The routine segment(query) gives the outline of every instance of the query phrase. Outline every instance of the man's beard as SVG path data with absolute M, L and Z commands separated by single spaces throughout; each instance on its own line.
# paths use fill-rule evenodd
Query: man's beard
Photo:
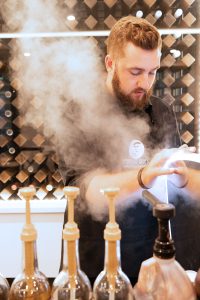
M 140 111 L 144 110 L 148 105 L 149 103 L 149 99 L 152 94 L 152 89 L 151 89 L 147 91 L 141 88 L 138 88 L 131 92 L 143 92 L 144 94 L 141 99 L 134 99 L 134 97 L 129 94 L 125 94 L 120 85 L 120 81 L 116 70 L 115 70 L 112 81 L 112 85 L 114 93 L 117 98 L 117 100 L 119 105 L 125 112 Z

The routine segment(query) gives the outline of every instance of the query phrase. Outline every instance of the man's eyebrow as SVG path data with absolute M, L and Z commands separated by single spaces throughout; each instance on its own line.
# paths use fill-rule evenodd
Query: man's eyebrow
M 141 71 L 146 70 L 143 68 L 135 67 L 131 67 L 128 69 L 132 70 L 136 70 Z M 151 69 L 151 71 L 157 70 L 161 67 L 159 66 L 154 67 L 156 68 Z
M 140 71 L 141 70 L 146 70 L 143 68 L 135 67 L 131 67 L 128 69 L 132 70 L 136 70 Z

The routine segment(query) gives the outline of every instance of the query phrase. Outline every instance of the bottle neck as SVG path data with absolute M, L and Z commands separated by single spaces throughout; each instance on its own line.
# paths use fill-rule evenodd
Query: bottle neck
M 169 224 L 169 220 L 167 219 L 162 219 L 158 218 L 158 236 L 154 244 L 153 252 L 156 257 L 163 259 L 169 259 L 174 257 L 175 255 L 175 249 L 174 242 L 170 237 Z
M 121 263 L 120 246 L 120 242 L 119 240 L 115 241 L 111 241 L 105 240 L 105 257 L 104 270 L 109 274 L 115 275 L 121 267 Z
M 69 276 L 76 276 L 78 268 L 79 269 L 80 269 L 79 256 L 78 244 L 78 240 L 73 240 L 71 241 L 67 240 L 63 240 L 63 263 L 62 270 L 67 271 L 69 272 Z
M 23 241 L 23 262 L 22 260 L 23 267 L 23 272 L 24 272 L 26 276 L 31 276 L 35 273 L 38 268 L 37 252 L 36 247 L 36 241 Z

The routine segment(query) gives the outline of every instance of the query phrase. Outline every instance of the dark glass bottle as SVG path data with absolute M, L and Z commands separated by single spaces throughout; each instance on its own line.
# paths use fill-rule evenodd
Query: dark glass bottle
M 162 299 L 175 300 L 195 300 L 196 296 L 193 285 L 190 281 L 188 276 L 185 271 L 175 259 L 175 252 L 174 241 L 170 238 L 169 227 L 169 219 L 175 216 L 175 208 L 172 204 L 159 202 L 158 198 L 153 207 L 153 215 L 158 219 L 158 236 L 154 243 L 153 252 L 153 257 L 143 262 L 141 266 L 137 283 L 134 288 L 134 295 L 136 300 L 152 300 L 150 299 L 158 300 Z M 151 202 L 152 198 L 157 199 L 152 194 L 146 191 L 146 193 L 143 193 L 144 197 Z
M 36 245 L 37 233 L 35 228 L 31 222 L 30 213 L 30 201 L 35 193 L 35 189 L 32 187 L 28 187 L 18 190 L 21 197 L 26 200 L 26 223 L 23 228 L 21 235 L 21 238 L 23 246 L 23 262 L 22 273 L 17 276 L 14 280 L 11 286 L 9 297 L 10 300 L 23 300 L 27 299 L 34 300 L 46 300 L 50 299 L 50 286 L 46 277 L 43 273 L 39 271 L 38 267 L 37 252 Z

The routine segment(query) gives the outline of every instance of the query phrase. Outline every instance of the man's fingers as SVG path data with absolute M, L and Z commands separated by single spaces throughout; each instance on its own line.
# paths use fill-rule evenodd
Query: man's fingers
M 166 175 L 174 174 L 176 169 L 177 168 L 158 168 L 157 170 L 156 168 L 155 175 L 155 176 Z

